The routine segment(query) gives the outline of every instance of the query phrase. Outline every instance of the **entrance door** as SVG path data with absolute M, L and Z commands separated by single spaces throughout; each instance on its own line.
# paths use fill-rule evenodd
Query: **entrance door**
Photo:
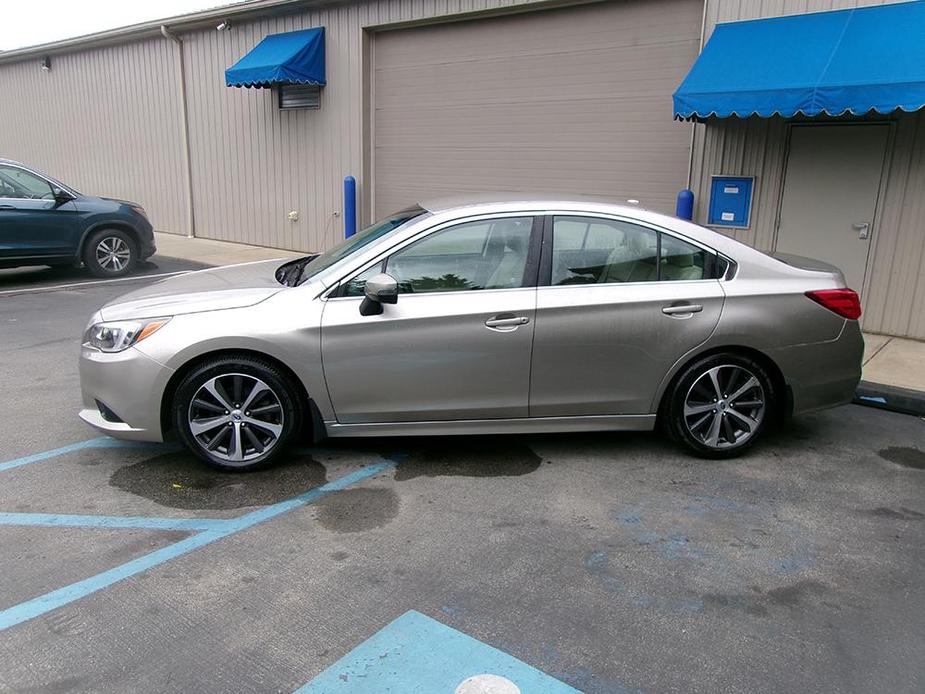
M 873 220 L 884 162 L 889 126 L 885 124 L 868 125 L 793 126 L 778 230 L 777 251 L 822 260 L 843 270 L 848 286 L 860 292 L 863 285 L 871 241 L 874 233 Z

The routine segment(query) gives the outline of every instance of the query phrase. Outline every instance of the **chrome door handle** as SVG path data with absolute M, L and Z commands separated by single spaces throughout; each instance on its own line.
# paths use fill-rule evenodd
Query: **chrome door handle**
M 498 316 L 485 321 L 485 326 L 491 328 L 512 328 L 529 323 L 530 319 L 526 317 L 506 316 Z
M 676 305 L 663 307 L 662 312 L 666 315 L 691 314 L 703 311 L 703 306 L 695 304 L 685 304 L 683 305 Z

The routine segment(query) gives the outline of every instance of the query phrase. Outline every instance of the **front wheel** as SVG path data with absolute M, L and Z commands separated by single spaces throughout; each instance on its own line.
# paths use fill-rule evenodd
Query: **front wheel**
M 762 365 L 754 360 L 734 354 L 720 354 L 705 358 L 688 366 L 676 381 L 669 395 L 666 424 L 673 438 L 681 443 L 698 456 L 708 458 L 728 458 L 740 454 L 755 442 L 766 429 L 775 409 L 777 394 L 772 380 Z
M 129 234 L 119 229 L 104 229 L 95 232 L 88 238 L 85 246 L 83 261 L 91 273 L 99 277 L 110 278 L 119 277 L 127 274 L 133 270 L 137 262 L 138 251 L 136 242 Z
M 173 407 L 174 423 L 186 447 L 211 466 L 226 471 L 249 471 L 268 465 L 277 460 L 299 429 L 300 415 L 299 399 L 289 378 L 268 362 L 242 355 L 238 357 L 220 358 L 201 365 L 185 377 L 178 388 Z

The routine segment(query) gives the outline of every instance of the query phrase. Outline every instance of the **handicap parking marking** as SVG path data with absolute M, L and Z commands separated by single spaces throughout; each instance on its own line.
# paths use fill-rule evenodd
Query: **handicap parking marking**
M 198 518 L 172 518 L 125 516 L 80 515 L 62 514 L 12 512 L 0 512 L 0 525 L 25 526 L 94 528 L 121 529 L 142 529 L 176 531 L 200 531 L 220 529 L 227 521 L 222 519 Z
M 74 443 L 39 453 L 25 456 L 0 463 L 0 472 L 2 472 L 25 465 L 35 463 L 65 455 L 69 453 L 87 449 L 106 449 L 110 448 L 127 449 L 161 447 L 166 444 L 143 442 L 123 441 L 103 436 L 92 439 Z M 174 450 L 176 446 L 165 445 Z
M 196 519 L 25 513 L 0 513 L 0 526 L 93 527 L 192 531 L 196 534 L 103 572 L 23 602 L 0 611 L 0 632 L 80 599 L 123 580 L 197 549 L 305 505 L 310 504 L 327 495 L 344 489 L 395 467 L 402 456 L 393 456 L 355 470 L 337 479 L 293 497 L 234 518 L 226 519 Z M 86 448 L 130 448 L 142 445 L 101 437 L 3 463 L 0 471 L 52 458 Z
M 579 694 L 577 690 L 508 654 L 413 610 L 390 623 L 298 690 L 294 694 Z

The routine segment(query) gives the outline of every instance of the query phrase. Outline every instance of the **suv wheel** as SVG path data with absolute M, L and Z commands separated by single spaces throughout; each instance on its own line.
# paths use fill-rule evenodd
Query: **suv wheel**
M 185 377 L 178 388 L 173 407 L 174 423 L 186 447 L 211 466 L 225 471 L 249 471 L 271 464 L 283 453 L 286 446 L 298 432 L 300 420 L 300 408 L 296 389 L 289 379 L 271 364 L 258 359 L 243 356 L 217 359 L 201 365 Z
M 118 229 L 105 229 L 94 232 L 88 239 L 85 247 L 83 261 L 91 273 L 99 277 L 109 278 L 122 276 L 132 271 L 137 263 L 137 245 L 132 237 L 127 233 Z
M 669 396 L 666 424 L 673 438 L 682 443 L 696 455 L 707 458 L 728 458 L 738 455 L 754 443 L 764 431 L 775 410 L 776 397 L 773 382 L 761 364 L 751 359 L 733 354 L 720 354 L 703 359 L 687 367 L 677 380 Z

